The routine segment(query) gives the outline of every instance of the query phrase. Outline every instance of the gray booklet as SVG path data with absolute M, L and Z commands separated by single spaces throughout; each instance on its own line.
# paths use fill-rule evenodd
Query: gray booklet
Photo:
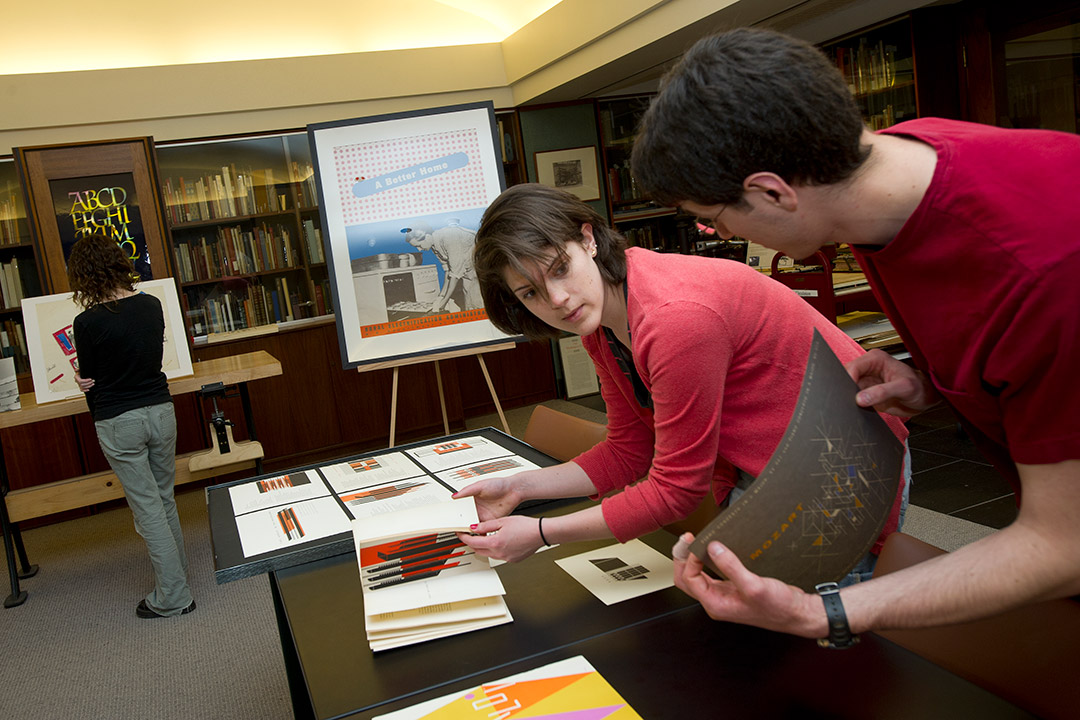
M 810 592 L 817 583 L 840 580 L 866 555 L 882 530 L 898 492 L 904 447 L 881 417 L 873 409 L 859 408 L 854 399 L 859 389 L 816 329 L 800 394 L 788 428 L 763 471 L 742 496 L 700 532 L 689 550 L 710 565 L 705 546 L 714 539 L 729 547 L 751 572 L 778 579 Z

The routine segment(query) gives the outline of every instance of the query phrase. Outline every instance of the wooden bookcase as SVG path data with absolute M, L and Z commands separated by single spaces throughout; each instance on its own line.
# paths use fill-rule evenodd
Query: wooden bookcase
M 624 236 L 630 246 L 638 246 L 662 252 L 675 252 L 744 260 L 746 255 L 746 242 L 739 240 L 728 242 L 722 241 L 714 234 L 700 233 L 693 218 L 673 208 L 660 206 L 644 197 L 631 173 L 630 159 L 635 133 L 641 118 L 647 109 L 653 95 L 636 95 L 598 100 L 597 111 L 602 147 L 605 179 L 612 223 Z
M 495 113 L 498 133 L 501 143 L 502 162 L 506 188 L 527 181 L 528 176 L 524 158 L 519 113 L 515 110 L 497 110 Z
M 190 336 L 211 341 L 277 329 L 279 324 L 333 313 L 313 169 L 306 133 L 291 133 L 208 142 L 159 145 L 157 151 L 166 214 Z
M 0 163 L 0 357 L 14 357 L 16 373 L 20 376 L 20 388 L 23 392 L 30 390 L 29 363 L 20 302 L 22 298 L 42 295 L 39 271 L 27 217 L 23 191 L 19 183 L 16 165 L 13 159 L 2 159 Z

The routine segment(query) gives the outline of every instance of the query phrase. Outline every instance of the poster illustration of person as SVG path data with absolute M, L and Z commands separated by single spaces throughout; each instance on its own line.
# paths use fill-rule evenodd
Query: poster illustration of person
M 490 323 L 485 312 L 472 259 L 475 234 L 484 210 L 503 188 L 495 143 L 493 113 L 489 102 L 402 115 L 309 127 L 325 218 L 340 335 L 345 366 L 390 357 L 448 350 L 475 344 L 488 344 L 509 339 Z

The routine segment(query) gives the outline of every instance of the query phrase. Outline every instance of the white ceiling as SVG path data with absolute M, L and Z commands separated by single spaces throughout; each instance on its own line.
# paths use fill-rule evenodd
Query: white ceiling
M 561 1 L 557 0 L 310 0 L 162 0 L 132 4 L 79 0 L 7 1 L 3 10 L 4 27 L 22 31 L 6 32 L 0 46 L 0 75 L 137 67 L 335 54 L 500 42 Z

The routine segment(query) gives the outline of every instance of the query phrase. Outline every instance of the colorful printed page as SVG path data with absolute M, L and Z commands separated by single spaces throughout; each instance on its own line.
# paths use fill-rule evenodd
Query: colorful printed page
M 339 497 L 355 520 L 369 518 L 377 515 L 442 502 L 450 499 L 451 491 L 428 476 L 424 475 L 419 477 L 367 486 L 341 493 Z
M 505 591 L 496 573 L 492 571 L 485 557 L 477 556 L 457 538 L 456 531 L 467 532 L 470 525 L 479 522 L 473 497 L 430 504 L 353 521 L 352 526 L 364 597 L 365 615 L 374 615 L 472 599 L 504 595 Z
M 569 557 L 556 560 L 556 564 L 573 577 L 606 605 L 609 605 L 673 586 L 673 563 L 670 557 L 665 556 L 639 540 L 633 540 L 621 545 L 617 544 Z
M 537 465 L 520 457 L 512 455 L 466 465 L 450 470 L 437 473 L 435 477 L 453 488 L 455 492 L 474 482 L 484 479 L 508 476 L 529 469 L 539 469 Z
M 583 656 L 578 656 L 500 680 L 488 683 L 391 713 L 378 716 L 373 720 L 489 720 L 496 718 L 511 720 L 530 718 L 550 720 L 632 720 L 641 718 Z
M 255 511 L 329 495 L 329 491 L 317 473 L 306 471 L 261 479 L 233 486 L 228 488 L 235 516 Z
M 335 464 L 319 468 L 319 472 L 324 476 L 335 492 L 339 494 L 362 487 L 412 478 L 425 475 L 424 471 L 402 453 L 394 452 Z
M 443 442 L 405 451 L 431 473 L 435 473 L 500 457 L 511 455 L 510 451 L 495 443 L 482 437 L 476 436 Z
M 248 557 L 294 546 L 314 540 L 348 532 L 350 520 L 333 497 L 328 496 L 244 514 L 235 517 L 244 556 Z

